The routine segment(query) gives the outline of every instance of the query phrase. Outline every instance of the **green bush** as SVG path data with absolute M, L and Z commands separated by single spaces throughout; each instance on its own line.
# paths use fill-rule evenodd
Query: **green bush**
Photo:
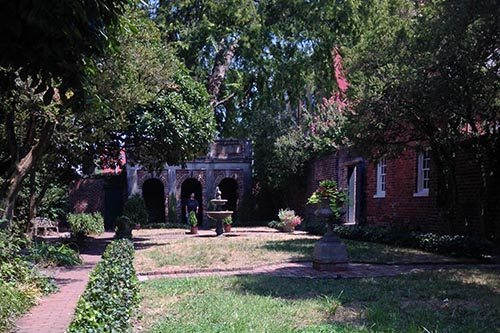
M 45 266 L 72 266 L 77 265 L 83 263 L 77 251 L 74 250 L 67 245 L 63 244 L 51 244 L 43 242 L 41 243 L 35 243 L 29 250 L 29 258 L 36 263 Z
M 304 221 L 303 225 L 303 229 L 309 233 L 311 234 L 318 235 L 323 235 L 325 234 L 327 230 L 325 221 L 319 220 L 320 219 L 309 218 Z
M 71 232 L 74 236 L 78 238 L 82 238 L 89 235 L 96 234 L 100 234 L 104 232 L 104 220 L 102 216 L 99 212 L 89 214 L 87 213 L 69 214 L 67 219 L 70 227 Z
M 192 226 L 194 227 L 198 225 L 198 222 L 196 214 L 194 211 L 191 211 L 189 214 L 188 219 L 188 223 Z
M 143 229 L 186 229 L 187 227 L 187 225 L 186 224 L 178 223 L 153 223 L 142 226 L 140 227 Z
M 223 224 L 227 225 L 231 225 L 233 221 L 232 218 L 232 216 L 229 216 L 227 217 L 222 220 Z
M 100 261 L 92 272 L 86 289 L 78 302 L 73 320 L 67 332 L 74 333 L 91 332 L 95 333 L 102 332 L 127 332 L 131 330 L 131 319 L 139 304 L 138 282 L 133 265 L 134 248 L 132 242 L 125 239 L 113 241 L 106 249 Z
M 41 295 L 54 291 L 56 287 L 50 279 L 41 275 L 37 269 L 21 255 L 21 248 L 27 245 L 26 240 L 18 237 L 6 231 L 0 231 L 0 331 L 6 331 L 14 322 L 16 318 L 31 307 Z
M 131 238 L 132 236 L 131 221 L 127 216 L 121 216 L 116 219 L 116 227 L 115 238 Z
M 143 225 L 148 223 L 148 213 L 145 204 L 144 199 L 140 196 L 136 194 L 130 197 L 126 202 L 124 206 L 123 212 L 123 216 L 127 217 L 129 219 L 133 226 L 138 225 Z
M 388 228 L 374 227 L 348 226 L 335 226 L 334 230 L 337 235 L 342 238 L 387 244 L 421 249 L 429 252 L 462 257 L 480 258 L 493 253 L 493 245 L 489 242 L 460 235 L 442 235 L 431 233 L 425 233 L 412 231 L 396 230 Z

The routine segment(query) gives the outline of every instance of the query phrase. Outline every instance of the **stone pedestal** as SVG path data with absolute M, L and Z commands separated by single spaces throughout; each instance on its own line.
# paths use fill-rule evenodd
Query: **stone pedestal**
M 313 268 L 322 271 L 340 271 L 348 269 L 348 257 L 346 247 L 337 236 L 333 233 L 333 220 L 332 222 L 333 213 L 329 206 L 327 199 L 323 199 L 315 213 L 315 215 L 324 219 L 327 224 L 327 232 L 315 245 L 313 252 Z
M 339 271 L 346 270 L 348 266 L 348 258 L 345 245 L 331 232 L 327 232 L 315 245 L 313 252 L 313 268 L 322 271 Z

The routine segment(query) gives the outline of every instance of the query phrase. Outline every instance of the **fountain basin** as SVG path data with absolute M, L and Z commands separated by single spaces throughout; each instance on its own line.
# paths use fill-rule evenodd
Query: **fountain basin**
M 221 206 L 227 203 L 228 200 L 226 199 L 213 199 L 209 201 L 217 206 Z
M 233 213 L 233 211 L 207 211 L 206 213 L 209 218 L 219 221 L 220 220 L 222 220 L 232 215 Z

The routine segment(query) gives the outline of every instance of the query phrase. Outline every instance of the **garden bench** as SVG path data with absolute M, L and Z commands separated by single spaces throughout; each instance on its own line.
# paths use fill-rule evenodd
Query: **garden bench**
M 32 221 L 33 228 L 33 232 L 35 236 L 38 235 L 38 229 L 44 229 L 43 234 L 45 235 L 48 229 L 54 229 L 58 234 L 59 232 L 58 223 L 57 221 L 53 221 L 47 218 L 41 217 L 35 217 Z

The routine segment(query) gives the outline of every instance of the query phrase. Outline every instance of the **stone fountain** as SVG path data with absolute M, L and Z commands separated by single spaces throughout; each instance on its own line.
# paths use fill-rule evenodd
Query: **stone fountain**
M 215 195 L 215 199 L 209 201 L 216 206 L 216 210 L 212 211 L 206 211 L 207 216 L 211 219 L 216 220 L 216 232 L 217 236 L 223 235 L 223 220 L 233 214 L 233 211 L 222 210 L 222 206 L 226 204 L 228 200 L 221 198 L 221 192 L 219 188 L 220 187 L 216 187 Z

